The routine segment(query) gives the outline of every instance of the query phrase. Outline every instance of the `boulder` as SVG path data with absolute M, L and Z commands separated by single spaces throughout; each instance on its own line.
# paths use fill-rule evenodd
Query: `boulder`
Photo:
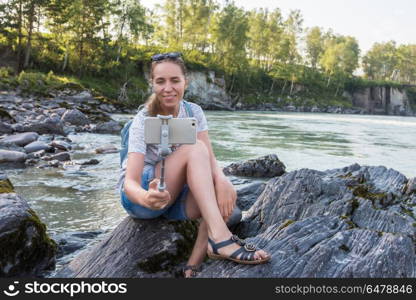
M 24 124 L 24 131 L 32 131 L 36 132 L 40 134 L 52 134 L 65 135 L 63 125 L 59 118 L 55 118 L 47 117 L 47 118 L 40 122 L 36 122 L 28 123 Z
M 24 277 L 41 276 L 44 271 L 53 268 L 55 264 L 56 243 L 49 237 L 46 231 L 46 227 L 39 219 L 35 212 L 31 209 L 26 201 L 14 192 L 13 187 L 9 180 L 2 173 L 0 176 L 0 246 L 2 250 L 0 252 L 0 277 Z
M 94 127 L 93 132 L 100 133 L 119 134 L 122 128 L 120 124 L 117 122 L 113 120 L 110 121 L 98 124 Z
M 8 136 L 0 140 L 0 144 L 5 145 L 9 145 L 13 144 L 18 146 L 23 147 L 37 140 L 39 136 L 36 132 L 27 132 L 18 134 Z
M 76 109 L 70 109 L 72 110 L 67 110 L 62 116 L 61 120 L 64 122 L 71 123 L 69 124 L 80 126 L 86 125 L 90 123 L 90 121 L 87 116 L 80 111 Z
M 68 151 L 72 149 L 72 146 L 68 143 L 64 141 L 59 140 L 55 140 L 51 142 L 50 145 L 51 146 L 57 149 L 65 151 Z
M 35 141 L 25 146 L 24 148 L 27 154 L 28 153 L 36 152 L 41 150 L 50 151 L 52 147 L 47 144 L 47 143 L 40 141 Z
M 196 223 L 192 221 L 169 221 L 161 218 L 150 220 L 140 220 L 127 217 L 99 243 L 82 252 L 64 268 L 56 274 L 56 277 L 85 278 L 130 278 L 177 277 L 180 273 L 180 265 L 185 263 L 190 253 L 197 231 Z
M 9 124 L 4 122 L 0 122 L 0 134 L 9 134 L 13 132 L 13 128 L 12 125 Z
M 62 152 L 54 155 L 43 157 L 43 160 L 49 161 L 53 161 L 56 160 L 61 162 L 63 161 L 67 161 L 71 160 L 71 158 L 69 152 Z
M 99 147 L 95 149 L 95 152 L 98 154 L 100 154 L 115 153 L 119 151 L 114 145 L 110 144 L 106 144 L 104 145 Z
M 27 154 L 17 151 L 4 150 L 0 149 L 0 164 L 6 163 L 13 164 L 20 163 L 24 163 L 27 158 Z
M 254 177 L 267 178 L 284 175 L 285 171 L 285 166 L 278 158 L 276 154 L 272 154 L 250 160 L 242 162 L 233 163 L 223 169 L 225 175 L 243 176 Z
M 241 210 L 245 211 L 249 209 L 255 202 L 259 196 L 263 191 L 266 185 L 265 183 L 261 182 L 256 182 L 245 186 L 239 189 L 237 189 L 237 204 L 240 208 Z

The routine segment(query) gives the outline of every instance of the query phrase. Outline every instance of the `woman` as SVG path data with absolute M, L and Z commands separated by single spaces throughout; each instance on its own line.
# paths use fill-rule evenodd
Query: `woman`
M 202 262 L 206 254 L 215 259 L 227 259 L 246 264 L 257 264 L 266 262 L 271 258 L 264 250 L 257 250 L 251 245 L 246 244 L 237 237 L 232 235 L 225 223 L 234 209 L 236 198 L 236 190 L 218 165 L 211 146 L 206 119 L 201 107 L 193 103 L 188 103 L 197 122 L 197 142 L 193 145 L 182 145 L 176 148 L 165 160 L 166 170 L 165 174 L 167 190 L 160 192 L 157 188 L 161 170 L 161 164 L 157 145 L 145 145 L 144 140 L 144 120 L 145 116 L 168 115 L 175 117 L 187 117 L 186 108 L 182 99 L 188 83 L 186 76 L 186 68 L 178 52 L 153 55 L 151 64 L 150 77 L 153 93 L 146 102 L 145 107 L 136 115 L 130 128 L 128 156 L 123 189 L 121 195 L 123 206 L 132 217 L 143 219 L 149 219 L 158 217 L 162 215 L 169 219 L 181 220 L 202 218 L 199 227 L 198 235 L 192 253 L 184 270 L 184 277 L 194 276 L 196 269 Z

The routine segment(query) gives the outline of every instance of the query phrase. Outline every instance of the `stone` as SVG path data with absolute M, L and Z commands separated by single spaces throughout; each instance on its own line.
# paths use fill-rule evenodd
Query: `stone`
M 24 163 L 27 158 L 27 154 L 18 151 L 2 150 L 0 148 L 0 164 L 7 163 L 11 164 L 16 163 Z
M 255 202 L 259 196 L 263 191 L 266 185 L 265 183 L 261 182 L 255 182 L 243 187 L 239 189 L 237 189 L 237 205 L 244 211 L 248 210 Z
M 30 153 L 35 152 L 42 150 L 50 151 L 52 147 L 47 144 L 47 143 L 40 141 L 35 141 L 25 146 L 24 148 L 26 152 L 26 153 Z
M 21 197 L 13 191 L 10 181 L 2 175 L 0 181 L 1 190 L 0 195 L 0 246 L 2 250 L 0 252 L 0 277 L 28 277 L 41 276 L 44 271 L 53 268 L 55 264 L 56 244 L 48 235 L 46 231 L 46 227 L 39 219 L 36 213 L 31 209 L 26 200 Z M 10 185 L 8 190 L 3 187 L 8 184 Z
M 73 125 L 81 126 L 86 125 L 90 123 L 90 121 L 87 116 L 86 116 L 80 111 L 76 109 L 72 109 L 68 110 L 63 114 L 61 120 L 63 121 L 61 122 L 66 122 Z
M 36 132 L 27 132 L 18 134 L 8 136 L 0 140 L 0 144 L 4 145 L 8 145 L 13 144 L 18 146 L 23 147 L 37 140 L 39 136 Z
M 68 151 L 72 149 L 72 146 L 67 142 L 60 140 L 55 140 L 51 142 L 50 145 L 51 146 L 57 149 L 65 151 Z
M 9 134 L 13 132 L 14 131 L 12 126 L 9 124 L 4 122 L 0 122 L 0 134 Z
M 116 121 L 112 120 L 107 122 L 97 124 L 94 129 L 93 132 L 98 133 L 104 133 L 115 134 L 119 134 L 122 128 L 120 124 Z
M 45 157 L 43 157 L 43 160 L 49 161 L 53 161 L 56 160 L 61 162 L 63 161 L 67 161 L 71 160 L 71 158 L 69 152 L 62 152 L 57 154 Z
M 99 164 L 99 160 L 95 159 L 89 159 L 91 160 L 86 160 L 78 162 L 76 162 L 80 165 L 94 165 Z
M 267 178 L 284 175 L 285 171 L 285 166 L 278 158 L 276 154 L 272 154 L 250 160 L 242 162 L 233 163 L 223 169 L 225 175 L 243 176 L 265 178 Z
M 24 125 L 24 130 L 27 131 L 32 131 L 36 132 L 40 134 L 52 134 L 65 135 L 62 122 L 57 118 L 53 118 L 47 117 L 47 118 L 40 122 L 33 122 L 25 124 Z
M 95 152 L 98 154 L 100 154 L 115 153 L 119 151 L 114 145 L 110 144 L 106 144 L 104 145 L 99 147 L 95 149 Z
M 72 278 L 144 278 L 159 277 L 162 272 L 164 277 L 180 277 L 180 265 L 185 263 L 196 237 L 197 228 L 195 222 L 189 221 L 169 221 L 164 219 L 142 220 L 126 217 L 115 229 L 94 246 L 83 251 L 65 267 L 57 273 L 55 277 Z

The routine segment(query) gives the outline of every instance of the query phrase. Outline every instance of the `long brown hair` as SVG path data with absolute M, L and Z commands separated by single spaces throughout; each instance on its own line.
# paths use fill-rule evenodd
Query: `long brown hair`
M 166 58 L 162 60 L 157 61 L 153 61 L 151 64 L 149 74 L 149 80 L 153 80 L 153 72 L 156 65 L 165 62 L 171 62 L 179 66 L 185 78 L 187 78 L 187 70 L 184 61 L 179 57 L 175 58 Z M 162 112 L 160 102 L 157 97 L 155 93 L 152 93 L 149 97 L 145 103 L 145 107 L 146 107 L 149 115 L 152 116 L 156 116 Z

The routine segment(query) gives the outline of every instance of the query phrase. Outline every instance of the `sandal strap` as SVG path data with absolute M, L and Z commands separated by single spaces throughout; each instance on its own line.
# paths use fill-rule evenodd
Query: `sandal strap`
M 237 242 L 233 240 L 232 237 L 229 239 L 218 243 L 214 243 L 209 237 L 208 240 L 209 244 L 210 242 L 211 248 L 212 246 L 213 253 L 218 255 L 218 249 L 222 248 L 226 246 L 230 245 L 234 243 L 236 243 Z
M 252 251 L 247 250 L 246 247 L 242 246 L 241 247 L 231 254 L 230 257 L 235 259 L 246 260 L 253 260 L 254 258 L 255 252 L 251 250 Z M 239 259 L 238 257 L 241 253 L 241 257 Z
M 202 267 L 200 264 L 199 266 L 195 265 L 186 265 L 186 266 L 182 268 L 182 272 L 184 277 L 185 277 L 185 273 L 187 270 L 191 270 L 192 271 L 191 273 L 191 277 L 195 277 L 197 274 L 197 273 L 202 271 Z

